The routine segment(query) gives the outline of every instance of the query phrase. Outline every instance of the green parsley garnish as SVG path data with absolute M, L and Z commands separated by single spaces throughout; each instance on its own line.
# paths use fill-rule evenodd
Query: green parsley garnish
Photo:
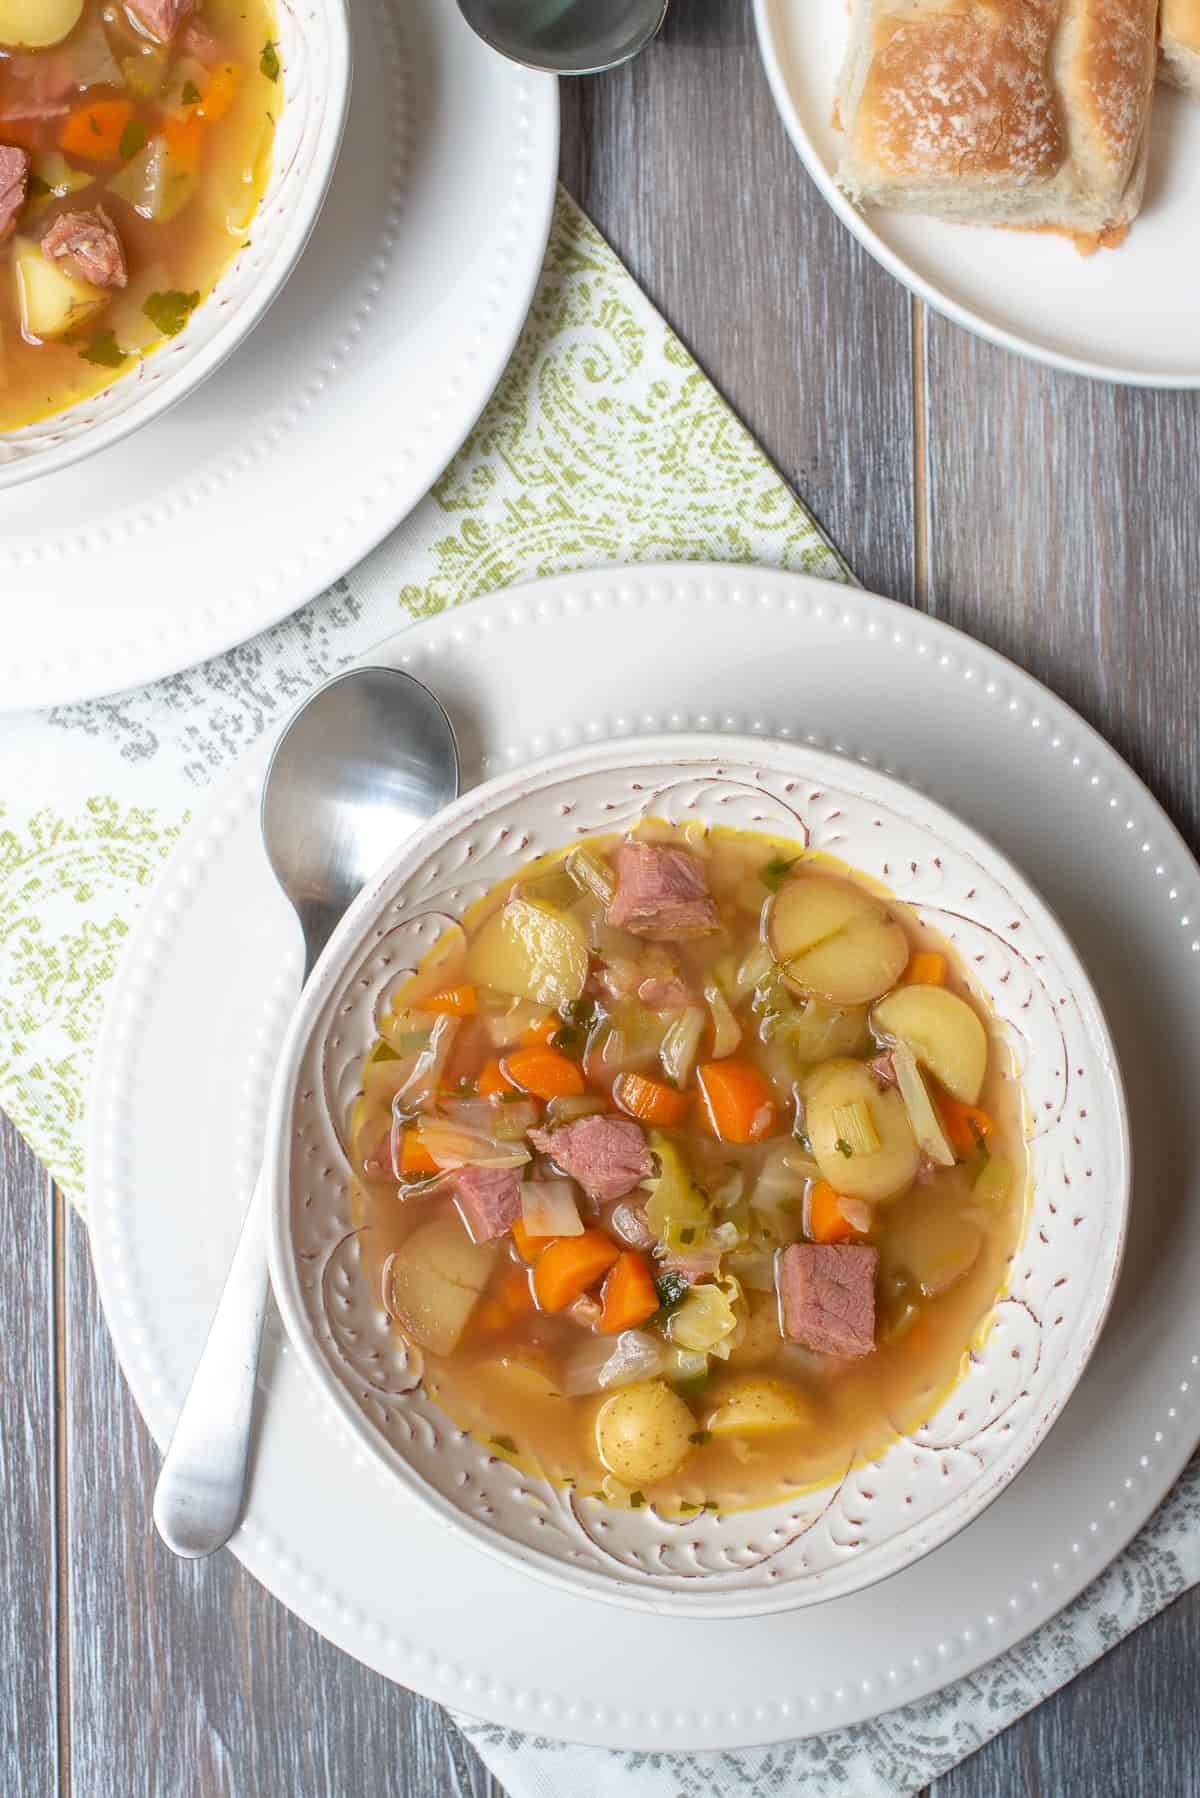
M 516 1443 L 509 1435 L 498 1435 L 490 1438 L 490 1444 L 511 1455 L 519 1453 Z
M 94 112 L 90 112 L 88 115 L 90 129 L 94 135 L 102 136 L 102 128 Z
M 759 877 L 771 892 L 777 892 L 800 858 L 798 856 L 790 859 L 774 858 L 760 868 Z
M 837 1152 L 846 1158 L 853 1158 L 854 1151 L 850 1145 L 844 1139 L 839 1137 L 836 1141 L 835 1146 Z
M 129 160 L 145 147 L 146 137 L 144 125 L 136 119 L 131 119 L 123 128 L 119 141 L 119 154 L 122 160 Z
M 695 1513 L 701 1507 L 692 1501 L 680 1501 L 679 1507 L 681 1514 L 688 1514 Z
M 646 1503 L 644 1493 L 639 1490 L 635 1490 L 630 1495 L 630 1507 L 634 1509 L 643 1507 Z
M 260 58 L 260 68 L 263 75 L 273 82 L 278 82 L 281 71 L 281 67 L 275 42 L 269 39 L 264 46 Z
M 114 369 L 122 367 L 128 358 L 117 342 L 114 331 L 110 329 L 94 333 L 86 347 L 80 351 L 81 358 L 96 365 Z
M 801 1209 L 801 1201 L 793 1196 L 786 1196 L 776 1202 L 776 1209 L 789 1216 L 798 1215 Z
M 990 1160 L 990 1152 L 987 1146 L 986 1136 L 974 1114 L 968 1113 L 968 1124 L 980 1155 L 984 1161 Z
M 162 335 L 173 337 L 182 331 L 191 313 L 200 301 L 199 291 L 187 293 L 177 290 L 150 293 L 142 307 L 144 314 Z
M 184 82 L 180 96 L 182 104 L 189 106 L 199 103 L 201 96 L 199 91 L 195 84 L 189 79 Z
M 711 1440 L 711 1432 L 706 1429 L 700 1429 L 690 1434 L 688 1438 L 689 1442 L 695 1445 L 701 1446 L 707 1443 Z
M 666 1318 L 680 1307 L 689 1292 L 689 1284 L 682 1274 L 672 1271 L 668 1271 L 656 1278 L 654 1282 L 660 1302 L 659 1318 Z
M 716 1513 L 719 1511 L 719 1507 L 715 1501 L 706 1501 L 701 1508 L 705 1511 Z
M 686 1246 L 693 1243 L 695 1236 L 695 1228 L 690 1226 L 680 1230 L 679 1235 L 680 1243 Z

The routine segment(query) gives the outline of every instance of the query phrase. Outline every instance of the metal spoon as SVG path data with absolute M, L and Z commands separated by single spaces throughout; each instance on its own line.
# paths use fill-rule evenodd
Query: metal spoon
M 264 783 L 260 824 L 267 857 L 302 926 L 305 952 L 305 983 L 341 916 L 379 863 L 420 824 L 457 796 L 459 776 L 457 747 L 451 723 L 436 698 L 413 677 L 393 669 L 357 668 L 332 679 L 300 706 L 276 746 Z M 159 1476 L 152 1515 L 161 1537 L 175 1553 L 192 1559 L 212 1553 L 232 1535 L 242 1511 L 261 1335 L 268 1301 L 266 1185 L 259 1176 L 212 1325 Z
M 669 0 L 458 0 L 460 12 L 475 32 L 494 49 L 524 66 L 560 75 L 599 74 L 636 56 L 656 35 L 666 15 Z

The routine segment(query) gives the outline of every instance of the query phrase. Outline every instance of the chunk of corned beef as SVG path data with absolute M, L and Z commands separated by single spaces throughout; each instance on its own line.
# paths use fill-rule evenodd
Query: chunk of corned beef
M 126 11 L 136 25 L 161 44 L 169 43 L 182 22 L 193 10 L 194 0 L 126 0 Z
M 29 157 L 23 149 L 0 145 L 0 243 L 12 233 L 16 218 L 26 200 L 29 166 Z
M 595 1114 L 551 1130 L 530 1130 L 529 1141 L 541 1152 L 549 1156 L 567 1174 L 577 1180 L 587 1194 L 601 1204 L 624 1197 L 652 1172 L 653 1162 L 640 1126 L 630 1119 Z
M 610 926 L 636 935 L 664 938 L 680 938 L 704 934 L 717 928 L 719 922 L 701 863 L 687 851 L 665 845 L 623 842 L 614 854 L 617 885 L 606 916 Z
M 3 66 L 8 80 L 3 102 L 3 119 L 17 122 L 34 123 L 61 116 L 70 110 L 71 98 L 78 86 L 72 53 L 64 50 L 50 51 L 43 50 L 12 55 Z
M 826 1245 L 799 1242 L 786 1248 L 779 1257 L 778 1280 L 785 1335 L 818 1352 L 843 1357 L 863 1356 L 874 1350 L 875 1306 L 874 1285 L 879 1252 L 872 1246 L 860 1244 Z
M 650 1009 L 661 1012 L 678 1010 L 695 1003 L 695 996 L 686 981 L 677 974 L 653 975 L 642 981 L 636 991 L 640 1001 Z
M 505 1169 L 465 1167 L 448 1174 L 450 1190 L 467 1227 L 476 1243 L 490 1241 L 504 1234 L 521 1215 L 521 1168 Z
M 102 205 L 98 204 L 93 210 L 62 213 L 48 228 L 41 240 L 42 253 L 51 261 L 67 263 L 73 273 L 95 286 L 124 288 L 127 281 L 124 251 L 115 227 Z

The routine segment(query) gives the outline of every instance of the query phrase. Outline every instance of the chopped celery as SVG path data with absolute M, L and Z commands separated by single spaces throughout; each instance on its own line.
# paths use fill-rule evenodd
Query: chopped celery
M 645 1207 L 648 1226 L 655 1235 L 673 1249 L 699 1249 L 706 1236 L 710 1212 L 708 1197 L 695 1181 L 690 1169 L 676 1145 L 662 1133 L 656 1132 L 650 1137 L 650 1149 L 658 1157 L 659 1173 L 647 1184 L 649 1192 Z
M 569 854 L 565 862 L 566 872 L 578 888 L 589 892 L 606 906 L 610 904 L 616 887 L 615 877 L 610 867 L 592 850 L 585 845 L 580 845 Z
M 923 1152 L 937 1165 L 948 1167 L 955 1165 L 956 1157 L 945 1137 L 912 1050 L 906 1044 L 898 1042 L 891 1054 L 898 1088 L 904 1103 L 914 1135 Z
M 695 1062 L 706 1020 L 704 1011 L 697 1007 L 687 1007 L 674 1017 L 662 1039 L 660 1054 L 663 1068 L 669 1079 L 682 1089 L 688 1083 Z
M 839 1152 L 848 1156 L 873 1154 L 880 1148 L 880 1140 L 869 1110 L 864 1102 L 856 1101 L 849 1104 L 834 1107 L 832 1121 Z

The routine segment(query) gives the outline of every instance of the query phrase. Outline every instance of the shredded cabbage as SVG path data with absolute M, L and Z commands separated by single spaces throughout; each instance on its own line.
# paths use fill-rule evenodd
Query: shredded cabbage
M 742 1320 L 738 1307 L 745 1311 L 741 1284 L 735 1276 L 727 1275 L 718 1281 L 693 1286 L 681 1305 L 667 1320 L 667 1332 L 672 1344 L 687 1349 L 714 1354 L 723 1359 L 729 1357 L 736 1333 Z
M 698 1007 L 687 1007 L 674 1017 L 662 1040 L 660 1055 L 664 1073 L 679 1087 L 685 1087 L 689 1081 L 706 1021 L 704 1011 Z
M 584 1227 L 575 1201 L 573 1183 L 565 1179 L 549 1179 L 540 1181 L 527 1180 L 521 1190 L 523 1223 L 533 1238 L 582 1235 Z
M 603 1390 L 611 1390 L 659 1374 L 668 1363 L 669 1351 L 661 1340 L 644 1331 L 626 1330 L 614 1340 L 600 1336 L 586 1336 L 574 1349 L 566 1365 L 562 1388 L 567 1397 Z
M 418 1140 L 441 1170 L 450 1170 L 468 1166 L 502 1169 L 521 1167 L 530 1161 L 530 1152 L 521 1145 L 501 1143 L 482 1132 L 442 1117 L 425 1117 L 418 1126 Z
M 702 1248 L 707 1238 L 710 1211 L 708 1197 L 695 1181 L 688 1166 L 676 1145 L 662 1133 L 656 1132 L 651 1135 L 649 1146 L 658 1159 L 659 1174 L 645 1184 L 649 1194 L 645 1207 L 648 1226 L 657 1238 L 673 1249 L 688 1252 Z

